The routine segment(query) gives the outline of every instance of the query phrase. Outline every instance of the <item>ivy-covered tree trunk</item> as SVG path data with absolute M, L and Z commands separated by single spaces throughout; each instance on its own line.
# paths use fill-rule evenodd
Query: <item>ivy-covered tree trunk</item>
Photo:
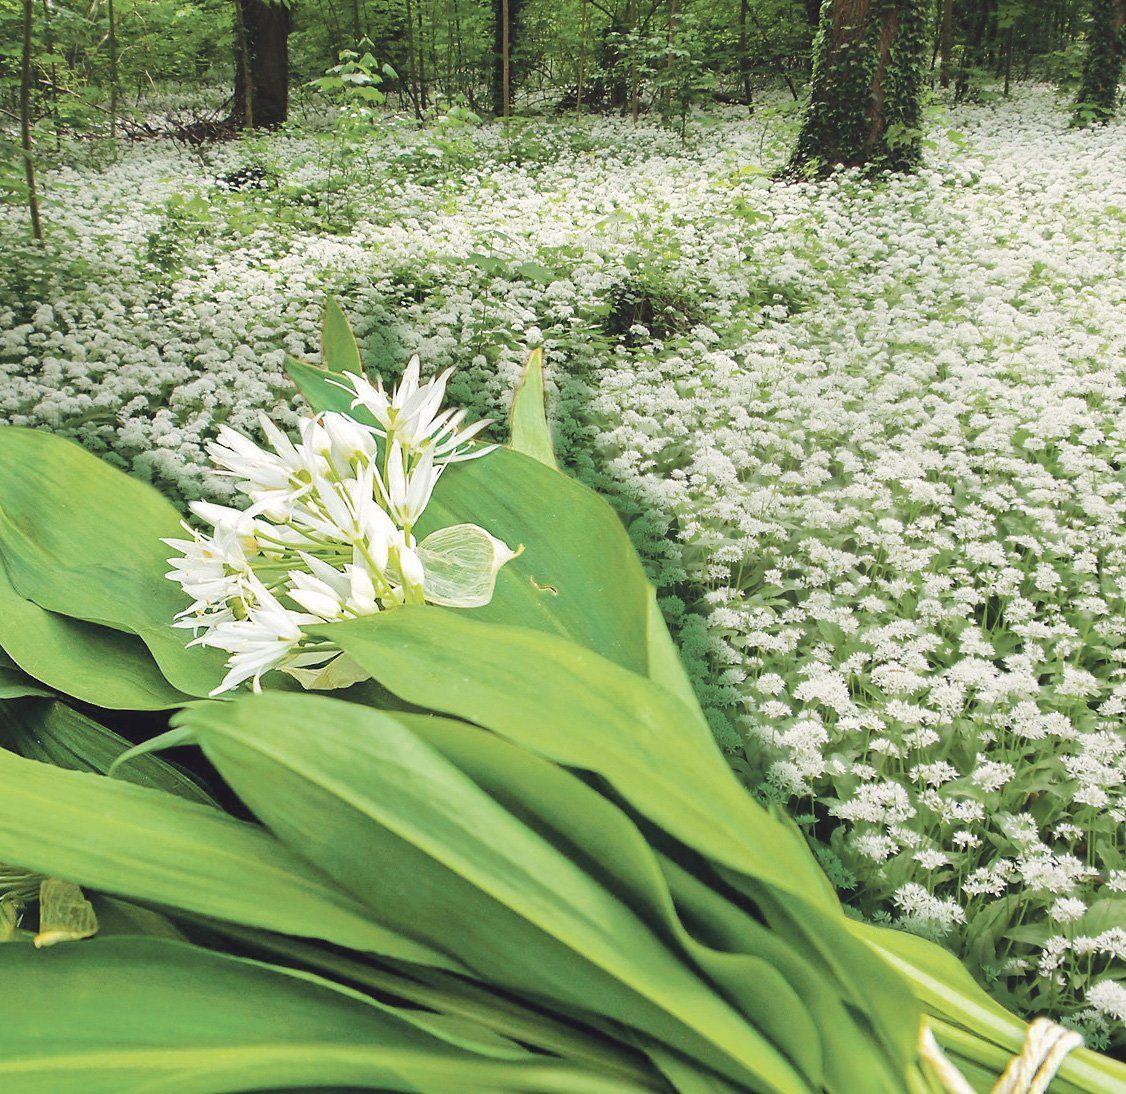
M 839 165 L 907 170 L 917 162 L 920 144 L 921 96 L 928 45 L 929 0 L 825 0 L 814 42 L 810 94 L 790 169 L 800 174 L 819 174 Z
M 236 36 L 236 61 L 233 118 L 238 125 L 256 128 L 275 128 L 287 119 L 289 70 L 288 43 L 291 21 L 290 9 L 285 3 L 260 0 L 237 0 L 242 23 Z M 245 55 L 240 41 L 245 39 Z
M 1109 121 L 1114 116 L 1122 67 L 1126 29 L 1126 0 L 1092 0 L 1091 22 L 1087 36 L 1087 48 L 1080 87 L 1076 99 L 1074 121 L 1078 125 Z

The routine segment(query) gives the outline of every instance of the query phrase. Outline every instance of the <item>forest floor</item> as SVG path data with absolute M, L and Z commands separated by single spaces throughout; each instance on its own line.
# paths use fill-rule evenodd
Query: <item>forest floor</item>
M 44 177 L 47 254 L 24 248 L 0 272 L 0 420 L 60 431 L 183 499 L 226 490 L 206 472 L 203 446 L 221 421 L 252 432 L 257 409 L 292 416 L 294 397 L 281 369 L 284 351 L 314 358 L 323 296 L 335 292 L 356 325 L 369 363 L 391 375 L 416 351 L 429 373 L 457 364 L 451 398 L 501 416 L 529 347 L 545 346 L 558 446 L 573 470 L 613 499 L 649 568 L 722 745 L 756 792 L 788 804 L 852 908 L 948 942 L 1007 1004 L 1076 1022 L 1096 1047 L 1123 1037 L 1126 994 L 1113 977 L 1124 956 L 1126 607 L 1126 123 L 1069 131 L 1065 103 L 1036 87 L 1002 100 L 944 108 L 932 116 L 924 169 L 879 183 L 845 172 L 819 185 L 773 181 L 793 133 L 794 110 L 776 104 L 751 117 L 733 110 L 694 120 L 688 136 L 614 119 L 414 130 L 396 125 L 360 147 L 331 132 L 293 132 L 195 152 L 161 142 L 121 146 L 113 160 L 89 148 Z M 15 254 L 21 214 L 0 209 L 0 242 Z

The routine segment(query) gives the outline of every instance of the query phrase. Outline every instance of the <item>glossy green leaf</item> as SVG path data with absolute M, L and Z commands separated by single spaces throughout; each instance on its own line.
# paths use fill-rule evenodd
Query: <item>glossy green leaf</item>
M 367 425 L 376 425 L 375 421 L 361 406 L 353 409 L 348 392 L 338 385 L 344 380 L 344 373 L 330 370 L 321 365 L 312 364 L 287 355 L 284 361 L 285 371 L 314 411 L 332 411 L 346 414 Z
M 89 717 L 58 701 L 34 701 L 0 706 L 0 744 L 26 758 L 74 771 L 108 774 L 115 761 L 132 746 L 130 742 Z M 171 793 L 190 801 L 214 804 L 208 794 L 176 767 L 155 755 L 143 755 L 120 768 L 116 776 L 125 781 Z
M 740 1088 L 674 1052 L 658 1042 L 643 1038 L 639 1042 L 655 1065 L 665 1077 L 677 1094 L 738 1094 Z
M 61 877 L 91 889 L 276 931 L 317 938 L 405 960 L 451 967 L 452 962 L 373 923 L 362 907 L 261 828 L 237 820 L 213 808 L 102 776 L 66 771 L 0 750 L 0 859 L 44 875 Z
M 479 723 L 557 762 L 601 774 L 635 808 L 683 842 L 745 880 L 752 899 L 769 900 L 779 928 L 789 925 L 789 938 L 805 952 L 814 949 L 848 989 L 848 1002 L 870 1012 L 890 1059 L 901 1060 L 913 1050 L 917 1011 L 901 980 L 848 937 L 835 896 L 798 832 L 762 811 L 735 780 L 702 721 L 668 692 L 571 644 L 526 630 L 482 625 L 463 614 L 420 607 L 370 620 L 333 625 L 334 639 L 393 692 L 412 703 Z
M 841 1080 L 861 1068 L 876 1088 L 897 1091 L 910 1051 L 882 1059 L 867 1027 L 843 1002 L 852 985 L 832 980 L 819 953 L 798 936 L 793 946 L 785 940 L 796 935 L 786 917 L 772 916 L 763 924 L 663 856 L 655 854 L 630 818 L 577 776 L 487 731 L 445 718 L 402 714 L 396 717 L 438 749 L 498 801 L 553 839 L 580 850 L 595 869 L 612 875 L 612 886 L 651 922 L 661 921 L 686 954 L 818 1086 L 823 1065 L 833 1090 L 841 1088 Z M 831 945 L 851 944 L 845 925 L 804 909 L 798 914 L 812 919 Z M 901 1022 L 913 1041 L 917 1021 L 908 998 Z
M 697 851 L 825 911 L 838 913 L 836 897 L 799 835 L 769 816 L 741 787 L 696 713 L 666 690 L 580 646 L 540 632 L 479 622 L 468 613 L 427 607 L 414 607 L 365 619 L 309 628 L 312 633 L 327 635 L 394 693 L 412 704 L 481 724 L 558 763 L 599 773 L 640 812 Z
M 628 906 L 486 793 L 394 717 L 325 697 L 263 693 L 226 704 L 204 704 L 178 714 L 175 724 L 193 728 L 204 752 L 248 806 L 283 839 L 375 911 L 380 922 L 447 951 L 483 979 L 513 991 L 596 1011 L 646 1031 L 730 1074 L 751 1076 L 777 1092 L 809 1088 L 776 1049 L 666 947 Z
M 90 893 L 90 898 L 98 918 L 99 927 L 98 936 L 102 938 L 117 936 L 137 937 L 142 936 L 184 941 L 186 937 L 167 916 L 146 907 L 101 893 Z
M 516 389 L 510 413 L 510 444 L 513 449 L 535 459 L 553 469 L 558 469 L 546 415 L 543 369 L 543 350 L 537 347 L 530 355 Z
M 17 668 L 9 668 L 0 666 L 0 700 L 7 700 L 30 696 L 53 697 L 54 693 L 38 684 L 35 680 Z
M 19 943 L 0 947 L 0 979 L 19 1007 L 9 1008 L 0 1027 L 0 1087 L 11 1094 L 50 1090 L 54 1094 L 123 1094 L 157 1090 L 169 1094 L 314 1087 L 351 1087 L 438 1092 L 457 1089 L 542 1091 L 605 1094 L 639 1089 L 578 1067 L 525 1053 L 504 1058 L 466 1049 L 464 1036 L 330 982 L 319 977 L 223 955 L 179 942 L 150 939 L 109 938 L 41 953 Z
M 1020 1052 L 1025 1038 L 1026 1024 L 995 1001 L 976 983 L 956 957 L 936 944 L 915 936 L 887 928 L 849 921 L 850 930 L 904 976 L 927 1013 L 968 1030 L 976 1042 L 989 1042 L 1014 1055 Z M 1093 1091 L 1126 1089 L 1126 1065 L 1100 1054 L 1081 1048 L 1070 1053 L 1061 1067 L 1057 1084 L 1072 1083 L 1080 1090 Z
M 153 710 L 177 707 L 190 698 L 167 682 L 143 641 L 129 634 L 51 612 L 20 596 L 8 580 L 4 565 L 0 561 L 0 645 L 20 669 L 56 691 L 106 709 Z
M 499 449 L 484 458 L 453 466 L 443 476 L 417 530 L 421 537 L 439 528 L 467 520 L 480 525 L 514 549 L 524 546 L 522 554 L 501 569 L 491 604 L 473 611 L 474 619 L 531 627 L 578 643 L 636 672 L 647 671 L 646 610 L 648 587 L 639 561 L 617 516 L 601 498 L 564 475 L 510 449 Z
M 48 610 L 137 635 L 146 644 L 171 685 L 189 694 L 204 697 L 222 679 L 222 656 L 218 651 L 186 648 L 188 637 L 170 625 L 175 614 L 185 606 L 182 592 L 164 577 L 169 549 L 160 539 L 182 535 L 178 513 L 156 490 L 107 465 L 69 441 L 44 432 L 13 427 L 0 427 L 0 554 L 13 588 L 23 597 Z
M 588 1023 L 581 1026 L 568 1024 L 565 1019 L 522 1004 L 508 996 L 454 974 L 418 966 L 398 968 L 374 965 L 327 947 L 253 929 L 209 922 L 205 924 L 221 939 L 235 939 L 242 951 L 275 963 L 285 963 L 299 967 L 388 996 L 495 1031 L 499 1035 L 646 1086 L 652 1079 L 642 1061 L 631 1049 L 592 1029 Z
M 331 371 L 363 374 L 360 352 L 354 335 L 343 312 L 333 298 L 329 297 L 326 301 L 323 318 L 321 337 L 323 366 Z
M 802 1002 L 776 966 L 777 954 L 761 946 L 768 933 L 759 923 L 745 917 L 747 931 L 740 940 L 726 940 L 722 952 L 698 941 L 683 925 L 653 852 L 629 817 L 574 774 L 494 734 L 468 724 L 434 716 L 399 714 L 395 717 L 439 751 L 497 801 L 561 847 L 579 851 L 596 875 L 608 877 L 610 886 L 649 922 L 660 922 L 690 963 L 699 967 L 740 1010 L 742 1014 L 777 1046 L 816 1088 L 821 1085 L 821 1038 Z M 819 984 L 821 994 L 832 995 L 832 985 Z
M 646 618 L 647 625 L 648 676 L 684 703 L 703 725 L 707 724 L 677 648 L 670 634 L 657 602 L 655 590 L 650 586 Z

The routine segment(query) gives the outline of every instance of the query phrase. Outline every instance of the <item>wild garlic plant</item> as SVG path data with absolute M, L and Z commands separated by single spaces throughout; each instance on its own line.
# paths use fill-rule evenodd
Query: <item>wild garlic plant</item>
M 789 150 L 783 97 L 760 102 L 760 125 L 733 110 L 694 128 L 688 148 L 667 128 L 605 116 L 574 124 L 528 123 L 546 159 L 516 161 L 499 125 L 464 129 L 467 157 L 433 157 L 425 133 L 406 126 L 371 153 L 377 168 L 356 185 L 352 231 L 328 233 L 296 206 L 282 186 L 246 198 L 216 191 L 213 178 L 247 163 L 239 141 L 219 147 L 207 173 L 159 142 L 141 142 L 105 171 L 68 170 L 48 212 L 68 244 L 42 289 L 26 290 L 27 262 L 0 270 L 0 419 L 64 433 L 175 497 L 236 504 L 234 484 L 211 473 L 204 448 L 223 422 L 250 434 L 259 408 L 292 432 L 297 425 L 282 359 L 315 353 L 325 292 L 340 294 L 369 355 L 458 365 L 450 393 L 482 416 L 502 413 L 529 348 L 542 344 L 553 366 L 555 434 L 569 466 L 614 502 L 648 567 L 690 673 L 719 738 L 751 788 L 780 799 L 817 839 L 842 896 L 857 913 L 939 938 L 1012 1007 L 1076 1022 L 1091 1044 L 1126 1044 L 1125 1009 L 1111 1005 L 1126 949 L 1113 929 L 1126 899 L 1126 752 L 1121 748 L 1126 676 L 1122 357 L 1126 351 L 1121 252 L 1126 123 L 1075 131 L 1049 88 L 1022 84 L 1004 101 L 953 106 L 922 171 L 873 183 L 845 173 L 816 187 L 767 181 Z M 171 296 L 145 267 L 146 243 L 173 193 L 209 193 L 213 231 L 191 239 Z M 287 178 L 306 195 L 321 194 L 332 178 L 322 144 L 290 134 L 264 138 Z M 137 207 L 138 178 L 155 207 Z
M 376 425 L 366 425 L 345 414 L 326 412 L 301 418 L 296 444 L 265 414 L 259 419 L 270 449 L 225 426 L 207 449 L 214 463 L 251 501 L 245 510 L 207 502 L 194 502 L 192 512 L 212 529 L 205 533 L 185 523 L 189 538 L 164 541 L 179 552 L 168 575 L 193 599 L 174 624 L 198 632 L 192 643 L 228 651 L 227 674 L 213 694 L 229 691 L 248 679 L 258 691 L 264 674 L 279 669 L 311 688 L 339 688 L 367 677 L 329 640 L 304 633 L 307 625 L 364 617 L 412 603 L 474 608 L 490 601 L 497 571 L 518 553 L 475 524 L 445 527 L 418 541 L 414 533 L 442 473 L 450 464 L 486 455 L 494 446 L 474 445 L 474 438 L 491 422 L 487 419 L 466 425 L 466 412 L 441 408 L 450 369 L 426 383 L 419 380 L 419 359 L 414 357 L 391 395 L 377 382 L 349 373 L 346 390 Z

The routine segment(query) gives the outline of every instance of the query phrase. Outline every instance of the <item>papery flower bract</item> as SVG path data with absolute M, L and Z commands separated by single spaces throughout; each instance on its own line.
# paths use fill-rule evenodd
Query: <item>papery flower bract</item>
M 228 673 L 213 695 L 250 680 L 258 690 L 262 676 L 275 669 L 290 673 L 308 688 L 343 687 L 366 677 L 328 641 L 307 637 L 303 626 L 363 617 L 400 606 L 428 602 L 453 607 L 479 607 L 490 602 L 499 569 L 519 552 L 470 523 L 439 530 L 417 543 L 413 534 L 447 462 L 470 457 L 464 446 L 487 422 L 461 429 L 464 414 L 440 410 L 448 373 L 421 385 L 415 358 L 392 397 L 357 376 L 354 384 L 383 430 L 370 428 L 341 413 L 327 412 L 302 419 L 296 444 L 264 416 L 260 422 L 272 451 L 225 426 L 208 450 L 222 473 L 231 477 L 252 502 L 246 510 L 204 502 L 193 503 L 192 512 L 214 530 L 209 535 L 186 525 L 190 538 L 165 541 L 179 552 L 167 577 L 178 582 L 193 601 L 173 623 L 200 632 L 193 643 L 226 650 Z

